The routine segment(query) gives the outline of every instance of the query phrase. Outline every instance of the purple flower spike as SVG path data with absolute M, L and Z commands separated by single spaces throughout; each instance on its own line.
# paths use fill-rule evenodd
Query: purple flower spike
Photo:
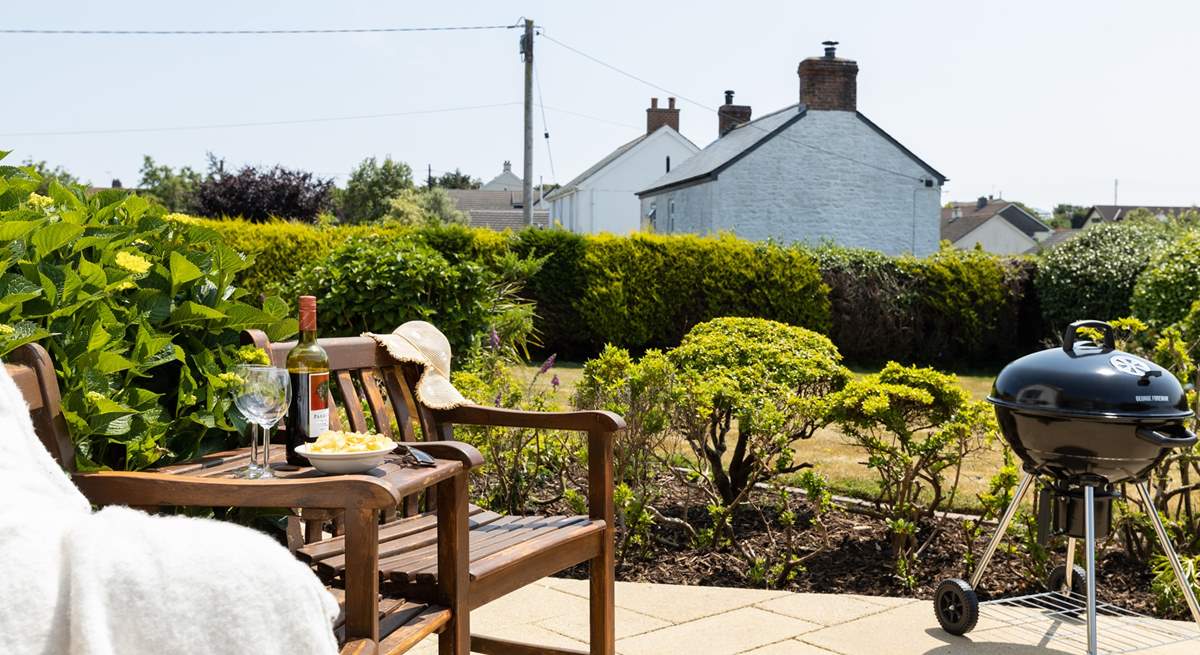
M 499 407 L 501 406 L 502 395 L 502 391 L 497 391 L 494 401 L 494 406 Z
M 550 382 L 553 387 L 556 391 L 561 384 L 559 378 L 556 373 L 552 378 Z
M 552 354 L 552 355 L 548 357 L 542 365 L 539 370 L 539 374 L 543 374 L 549 370 L 550 368 L 554 366 L 556 359 L 556 354 Z
M 494 350 L 498 349 L 500 345 L 500 338 L 495 328 L 492 328 L 489 336 L 491 348 Z

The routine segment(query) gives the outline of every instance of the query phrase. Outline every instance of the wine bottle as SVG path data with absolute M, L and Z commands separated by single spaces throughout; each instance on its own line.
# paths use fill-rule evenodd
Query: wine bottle
M 286 360 L 292 391 L 292 400 L 287 414 L 286 429 L 287 434 L 286 447 L 287 463 L 298 466 L 308 466 L 308 460 L 294 452 L 297 446 L 314 440 L 321 434 L 329 429 L 330 407 L 329 381 L 330 372 L 328 355 L 317 340 L 316 300 L 315 296 L 299 296 L 299 323 L 300 337 L 296 345 L 289 351 Z

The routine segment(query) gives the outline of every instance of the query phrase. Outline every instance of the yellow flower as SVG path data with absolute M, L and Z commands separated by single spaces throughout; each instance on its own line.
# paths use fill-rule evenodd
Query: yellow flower
M 5 337 L 10 336 L 16 331 L 11 325 L 5 324 L 0 324 L 0 337 Z
M 218 385 L 224 388 L 230 389 L 238 387 L 244 384 L 244 380 L 236 374 L 231 372 L 225 372 L 219 374 L 217 377 Z
M 115 260 L 117 265 L 126 270 L 136 274 L 145 274 L 151 267 L 151 263 L 143 257 L 123 251 L 117 253 Z
M 132 280 L 127 279 L 121 281 L 114 286 L 114 289 L 119 291 L 134 288 L 137 286 Z
M 45 209 L 55 204 L 52 198 L 35 193 L 31 193 L 27 200 L 28 204 L 37 209 Z
M 93 403 L 96 403 L 102 400 L 104 400 L 105 396 L 97 391 L 90 391 L 85 394 L 86 398 Z
M 240 362 L 250 364 L 269 365 L 270 363 L 268 356 L 265 350 L 251 345 L 247 345 L 239 348 L 236 352 L 236 356 Z

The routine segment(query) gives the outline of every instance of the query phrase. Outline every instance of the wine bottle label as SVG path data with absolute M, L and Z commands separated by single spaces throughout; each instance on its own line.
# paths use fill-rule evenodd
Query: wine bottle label
M 298 405 L 304 436 L 311 441 L 329 429 L 329 410 L 328 394 L 329 372 L 320 373 L 298 373 L 299 383 L 296 393 L 299 401 Z

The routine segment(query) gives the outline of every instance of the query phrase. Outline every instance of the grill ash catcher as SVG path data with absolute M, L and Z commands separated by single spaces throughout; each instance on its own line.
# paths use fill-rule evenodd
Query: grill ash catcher
M 1036 632 L 1038 637 L 1068 641 L 1091 655 L 1130 652 L 1200 637 L 1199 628 L 1181 628 L 1096 599 L 1096 540 L 1109 535 L 1116 485 L 1133 485 L 1176 577 L 1194 621 L 1200 629 L 1200 606 L 1185 576 L 1178 557 L 1154 505 L 1148 482 L 1149 473 L 1174 449 L 1191 447 L 1198 439 L 1184 424 L 1193 416 L 1183 388 L 1174 376 L 1152 362 L 1116 349 L 1111 325 L 1098 321 L 1078 321 L 1067 327 L 1062 346 L 1030 354 L 1009 364 L 998 374 L 988 401 L 994 405 L 1001 432 L 1022 463 L 1024 474 L 970 580 L 946 579 L 938 587 L 934 596 L 935 613 L 942 628 L 959 636 L 975 628 L 982 609 L 991 624 Z M 1053 570 L 1046 582 L 1048 592 L 980 603 L 976 593 L 987 567 L 1027 492 L 1038 478 L 1044 482 L 1037 503 L 1039 537 L 1044 542 L 1054 535 L 1067 536 L 1067 561 Z M 1081 327 L 1101 331 L 1104 339 L 1098 343 L 1078 338 Z M 1085 567 L 1074 565 L 1080 540 L 1084 549 Z M 1097 625 L 1104 618 L 1103 643 Z

